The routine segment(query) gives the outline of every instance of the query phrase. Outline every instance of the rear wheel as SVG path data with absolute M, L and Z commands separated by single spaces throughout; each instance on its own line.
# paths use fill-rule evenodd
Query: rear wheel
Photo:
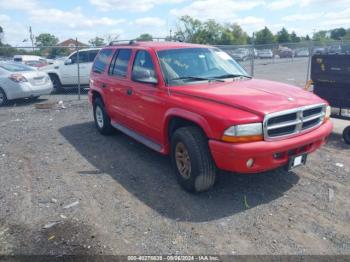
M 350 144 L 350 126 L 346 127 L 343 131 L 343 137 L 344 141 L 348 144 Z
M 8 101 L 7 98 L 6 93 L 2 90 L 4 89 L 0 88 L 0 106 L 6 105 Z
M 58 93 L 63 91 L 62 85 L 57 75 L 53 74 L 49 74 L 49 76 L 53 85 L 54 90 L 57 94 Z
M 214 185 L 216 177 L 216 169 L 215 164 L 211 156 L 208 145 L 208 140 L 207 138 L 200 128 L 193 126 L 183 127 L 176 130 L 171 139 L 171 154 L 173 166 L 176 172 L 176 175 L 179 182 L 188 192 L 200 192 L 208 190 Z
M 111 121 L 105 109 L 105 108 L 104 104 L 100 98 L 96 98 L 94 102 L 93 108 L 95 125 L 99 132 L 104 135 L 109 135 L 113 133 L 114 131 L 114 129 L 112 125 L 111 126 Z

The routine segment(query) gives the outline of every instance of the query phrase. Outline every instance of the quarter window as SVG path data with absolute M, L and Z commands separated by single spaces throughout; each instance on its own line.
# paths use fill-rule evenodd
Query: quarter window
M 113 49 L 105 49 L 100 51 L 94 63 L 92 68 L 93 72 L 97 73 L 101 73 L 104 72 L 105 69 L 110 58 L 113 54 Z

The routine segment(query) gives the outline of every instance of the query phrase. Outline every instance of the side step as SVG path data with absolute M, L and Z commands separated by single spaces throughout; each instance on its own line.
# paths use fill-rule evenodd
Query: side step
M 117 123 L 111 123 L 112 126 L 120 131 L 134 139 L 148 147 L 158 152 L 161 152 L 162 148 L 161 145 L 158 144 L 143 136 L 128 128 Z

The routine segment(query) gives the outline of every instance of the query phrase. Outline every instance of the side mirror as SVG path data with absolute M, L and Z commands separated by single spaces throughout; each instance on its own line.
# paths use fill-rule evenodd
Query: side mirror
M 69 65 L 72 64 L 72 60 L 70 59 L 66 59 L 64 62 L 65 65 Z
M 145 83 L 150 84 L 156 84 L 158 83 L 158 79 L 151 74 L 150 70 L 144 69 L 137 69 L 133 71 L 132 75 L 132 79 L 137 82 Z

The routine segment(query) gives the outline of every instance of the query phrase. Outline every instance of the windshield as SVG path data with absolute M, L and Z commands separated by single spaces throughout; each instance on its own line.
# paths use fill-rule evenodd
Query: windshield
M 2 63 L 1 62 L 0 67 L 8 71 L 13 72 L 30 71 L 34 71 L 36 70 L 31 67 L 27 66 L 23 64 L 17 63 Z
M 246 71 L 234 60 L 227 53 L 215 48 L 182 48 L 178 49 L 163 50 L 157 52 L 164 78 L 168 85 L 181 85 L 191 83 L 197 81 L 209 81 L 215 79 L 219 79 L 242 76 L 245 77 L 249 77 Z

